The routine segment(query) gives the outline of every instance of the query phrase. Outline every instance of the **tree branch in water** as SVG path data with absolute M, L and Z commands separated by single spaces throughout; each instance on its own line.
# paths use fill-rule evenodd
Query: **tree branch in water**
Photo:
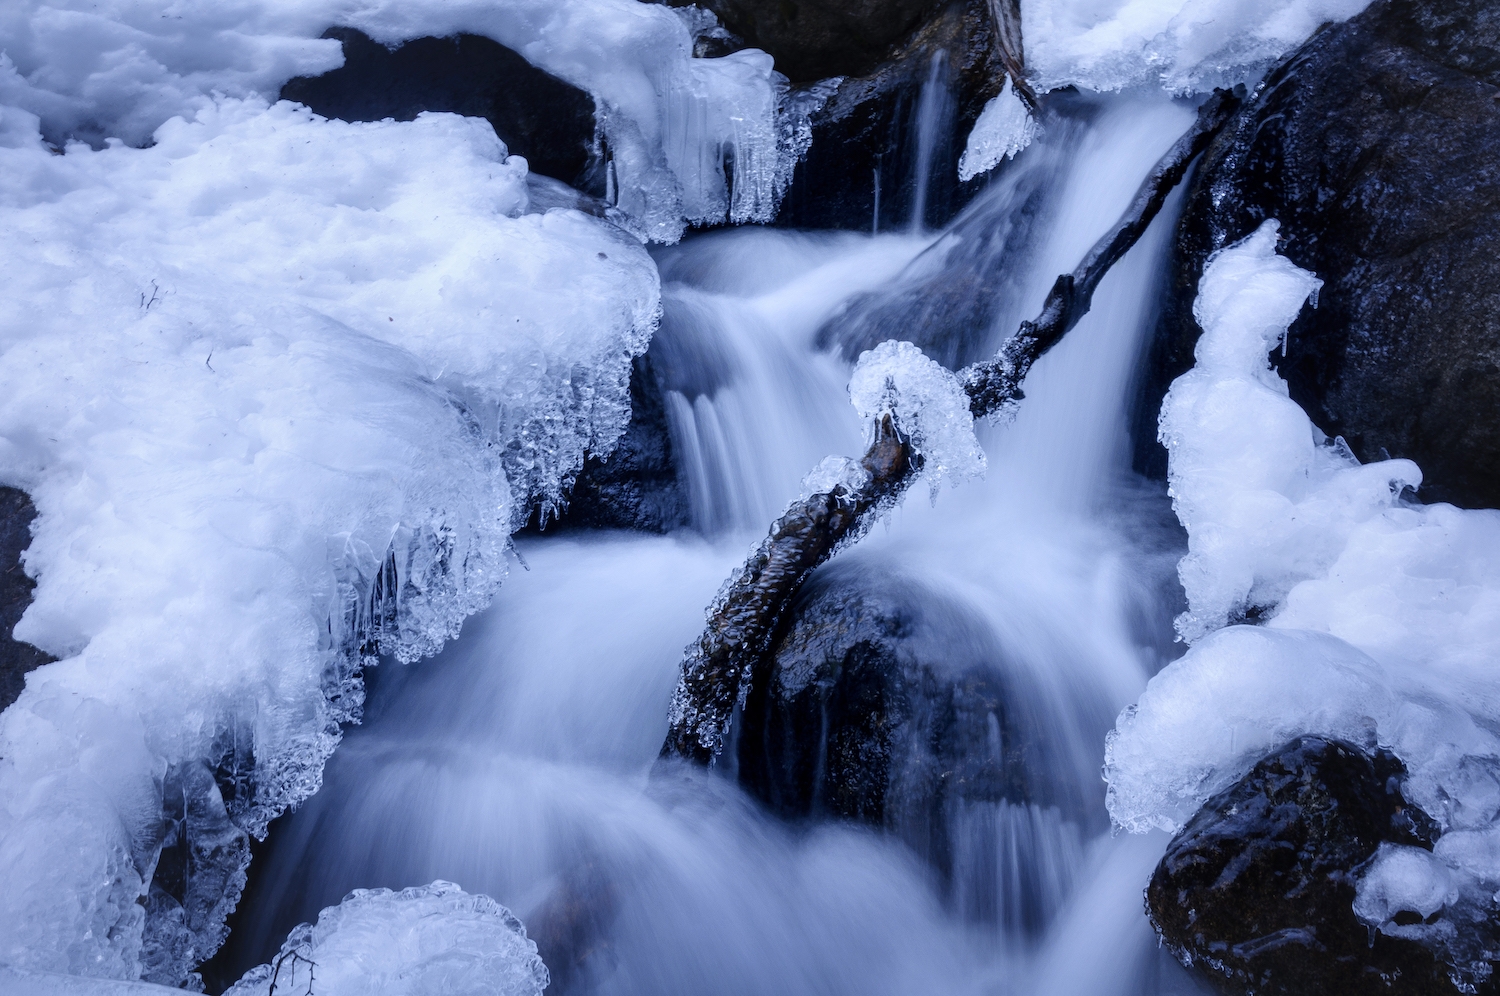
M 862 484 L 842 483 L 792 503 L 744 565 L 728 580 L 709 609 L 706 629 L 686 652 L 670 712 L 670 728 L 660 756 L 710 765 L 722 749 L 732 715 L 749 688 L 753 669 L 767 656 L 777 624 L 808 575 L 837 551 L 859 540 L 884 511 L 898 502 L 921 471 L 922 459 L 900 427 L 894 412 L 887 411 L 876 417 L 873 441 L 859 465 L 868 477 Z M 1243 101 L 1243 88 L 1216 91 L 1200 108 L 1196 122 L 1154 166 L 1120 221 L 1098 241 L 1073 272 L 1059 276 L 1036 320 L 1024 322 L 993 359 L 971 365 L 958 373 L 975 417 L 994 417 L 1011 411 L 1023 396 L 1021 385 L 1033 364 L 1063 338 L 1089 310 L 1094 292 L 1107 271 L 1137 242 L 1195 158 L 1219 132 Z

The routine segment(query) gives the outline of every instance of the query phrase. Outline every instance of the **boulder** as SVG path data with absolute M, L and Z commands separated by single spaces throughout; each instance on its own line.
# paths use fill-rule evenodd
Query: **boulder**
M 815 84 L 820 94 L 833 90 L 810 118 L 812 143 L 783 200 L 776 223 L 787 227 L 865 230 L 909 227 L 913 220 L 920 155 L 918 117 L 925 100 L 931 141 L 924 219 L 929 228 L 945 225 L 985 184 L 983 175 L 960 185 L 956 165 L 969 131 L 987 101 L 998 93 L 1005 79 L 993 22 L 986 0 L 951 0 L 912 33 L 876 69 L 835 82 Z M 786 72 L 778 55 L 777 68 Z
M 1167 384 L 1190 366 L 1198 330 L 1190 311 L 1207 254 L 1250 234 L 1266 217 L 1281 220 L 1284 254 L 1326 281 L 1316 302 L 1292 326 L 1285 357 L 1274 358 L 1294 398 L 1329 435 L 1342 435 L 1361 460 L 1410 457 L 1424 469 L 1423 498 L 1474 507 L 1500 505 L 1500 165 L 1500 9 L 1490 0 L 1379 0 L 1359 16 L 1321 30 L 1276 69 L 1204 155 L 1177 230 L 1172 290 L 1153 352 L 1139 438 L 1138 468 L 1161 473 L 1166 459 L 1154 440 L 1154 417 Z
M 318 114 L 348 121 L 411 120 L 424 111 L 450 112 L 488 119 L 510 153 L 525 156 L 531 170 L 598 197 L 605 193 L 604 165 L 596 138 L 595 102 L 588 93 L 530 64 L 518 53 L 486 37 L 464 33 L 445 38 L 423 37 L 390 49 L 354 29 L 334 27 L 322 36 L 340 40 L 346 61 L 342 67 L 317 77 L 296 77 L 283 86 L 280 97 L 305 104 Z
M 0 486 L 0 711 L 9 706 L 24 691 L 25 673 L 54 659 L 32 645 L 13 639 L 12 632 L 31 601 L 36 582 L 26 575 L 21 564 L 21 555 L 31 543 L 30 526 L 37 513 L 28 495 L 19 489 Z
M 1401 787 L 1406 769 L 1394 755 L 1380 750 L 1369 753 L 1352 744 L 1308 736 L 1293 741 L 1261 761 L 1237 783 L 1209 800 L 1172 841 L 1151 879 L 1146 895 L 1148 916 L 1167 946 L 1184 964 L 1198 968 L 1224 993 L 1297 996 L 1380 994 L 1457 994 L 1444 966 L 1421 944 L 1368 928 L 1352 911 L 1358 874 L 1383 841 L 1431 849 L 1439 831 L 1426 814 L 1403 799 Z
M 906 37 L 941 0 L 697 0 L 719 16 L 727 30 L 774 56 L 777 69 L 794 81 L 803 82 L 843 75 L 862 75 L 872 72 L 894 45 Z M 692 0 L 668 0 L 675 6 L 686 6 Z
M 1057 857 L 1082 860 L 1075 848 L 1086 833 L 1104 829 L 1095 815 L 1103 810 L 1092 767 L 1080 778 L 1057 727 L 1058 720 L 1022 668 L 1014 667 L 988 625 L 970 607 L 869 558 L 846 555 L 818 570 L 803 587 L 776 636 L 770 661 L 757 677 L 736 725 L 732 748 L 740 784 L 780 816 L 793 821 L 838 818 L 882 829 L 905 842 L 935 870 L 953 905 L 966 917 L 1021 930 L 1039 930 L 1062 898 L 1053 878 L 1066 873 Z M 1091 719 L 1107 727 L 1110 710 L 1102 707 Z

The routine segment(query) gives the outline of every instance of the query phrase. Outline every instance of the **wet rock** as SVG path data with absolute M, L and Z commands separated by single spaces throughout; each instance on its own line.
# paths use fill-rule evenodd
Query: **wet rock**
M 688 497 L 675 465 L 661 387 L 649 354 L 635 360 L 630 383 L 631 421 L 608 459 L 588 458 L 574 485 L 566 510 L 552 523 L 532 522 L 530 529 L 549 532 L 569 528 L 628 529 L 661 534 L 688 525 L 691 515 Z
M 1300 996 L 1335 994 L 1456 994 L 1445 969 L 1421 944 L 1368 929 L 1352 912 L 1358 873 L 1383 841 L 1431 849 L 1439 831 L 1428 817 L 1401 797 L 1405 766 L 1387 751 L 1368 753 L 1348 743 L 1303 736 L 1264 759 L 1232 787 L 1209 800 L 1172 842 L 1152 877 L 1146 896 L 1149 917 L 1166 944 L 1184 963 L 1198 968 L 1225 993 Z
M 1059 855 L 1074 857 L 1099 805 L 1094 777 L 1077 778 L 1055 724 L 1039 694 L 971 608 L 865 559 L 848 555 L 822 568 L 804 585 L 776 639 L 772 660 L 748 695 L 732 749 L 740 783 L 784 819 L 841 818 L 881 828 L 905 841 L 936 870 L 954 907 L 971 919 L 1003 922 L 1009 928 L 1035 931 L 1049 918 L 1061 893 L 1047 877 L 1059 868 Z M 1102 707 L 1093 721 L 1107 725 L 1110 710 Z M 1015 849 L 1014 860 L 1005 859 L 1003 844 Z
M 1348 22 L 1325 28 L 1269 75 L 1263 87 L 1204 155 L 1177 234 L 1172 297 L 1154 353 L 1144 415 L 1149 424 L 1169 380 L 1189 368 L 1198 331 L 1190 309 L 1207 254 L 1248 234 L 1269 216 L 1282 221 L 1283 253 L 1325 280 L 1316 309 L 1306 309 L 1291 329 L 1287 356 L 1275 360 L 1295 399 L 1330 435 L 1342 435 L 1362 461 L 1401 456 L 1417 460 L 1427 477 L 1420 497 L 1472 506 L 1500 506 L 1500 165 L 1500 8 L 1488 0 L 1381 0 Z M 1148 423 L 1137 462 L 1142 469 L 1164 470 L 1164 459 Z
M 715 12 L 729 31 L 773 56 L 778 70 L 794 81 L 804 82 L 842 75 L 861 75 L 873 71 L 894 45 L 902 40 L 938 5 L 939 0 L 698 0 L 699 5 Z M 683 6 L 688 0 L 670 0 L 674 6 Z
M 354 29 L 334 27 L 322 37 L 338 39 L 343 45 L 345 65 L 321 76 L 295 78 L 282 87 L 281 98 L 303 103 L 319 114 L 348 121 L 412 120 L 423 111 L 444 111 L 488 119 L 510 153 L 524 156 L 532 170 L 598 197 L 605 193 L 605 178 L 596 135 L 595 104 L 591 95 L 531 65 L 520 54 L 484 36 L 465 34 L 444 38 L 418 38 L 391 50 Z
M 999 92 L 1004 78 L 987 0 L 951 0 L 903 41 L 885 62 L 865 76 L 847 76 L 810 120 L 813 141 L 805 159 L 798 165 L 777 219 L 786 227 L 859 229 L 905 228 L 913 222 L 920 154 L 917 117 L 929 79 L 939 88 L 928 92 L 932 149 L 924 218 L 929 228 L 942 226 L 985 185 L 983 176 L 961 185 L 957 179 L 957 160 L 969 132 L 985 103 Z
M 1012 333 L 1026 316 L 1017 311 L 1029 270 L 1026 264 L 1047 229 L 1055 178 L 1077 148 L 1093 108 L 1067 92 L 1047 96 L 1040 111 L 1045 137 L 1009 166 L 962 211 L 941 239 L 924 251 L 885 287 L 853 296 L 820 329 L 815 339 L 820 348 L 837 350 L 852 363 L 862 352 L 890 339 L 912 341 L 930 357 L 953 370 L 991 355 L 996 347 L 993 332 Z
M 20 557 L 31 542 L 30 526 L 37 513 L 28 495 L 19 489 L 0 486 L 0 709 L 4 709 L 16 700 L 24 689 L 25 673 L 54 659 L 37 648 L 13 638 L 12 631 L 31 602 L 35 583 L 23 570 Z

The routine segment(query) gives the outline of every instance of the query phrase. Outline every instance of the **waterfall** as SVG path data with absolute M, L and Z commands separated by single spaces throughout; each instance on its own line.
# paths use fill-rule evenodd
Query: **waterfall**
M 651 355 L 693 510 L 694 531 L 667 537 L 573 535 L 520 542 L 529 570 L 512 575 L 495 603 L 435 660 L 411 667 L 382 663 L 373 679 L 367 718 L 327 767 L 325 788 L 278 828 L 257 869 L 231 949 L 247 966 L 265 960 L 289 929 L 357 887 L 401 887 L 442 878 L 494 897 L 518 913 L 537 939 L 560 993 L 1031 993 L 1107 996 L 1196 991 L 1156 946 L 1139 904 L 1164 837 L 1110 838 L 1099 777 L 1105 731 L 1169 653 L 1172 606 L 1163 602 L 1176 536 L 1159 524 L 1166 497 L 1129 477 L 1123 425 L 1175 214 L 1170 208 L 1100 287 L 1092 314 L 1033 370 L 1018 419 L 980 432 L 991 462 L 987 481 L 907 503 L 839 561 L 857 573 L 899 572 L 980 620 L 980 635 L 949 634 L 1002 649 L 1018 716 L 1043 738 L 1034 772 L 1052 787 L 1047 802 L 964 802 L 946 816 L 954 842 L 941 875 L 918 830 L 897 822 L 883 832 L 824 820 L 791 826 L 768 815 L 732 782 L 733 769 L 647 782 L 663 733 L 682 648 L 702 627 L 702 607 L 823 455 L 861 451 L 860 429 L 846 398 L 849 359 L 818 336 L 854 299 L 954 273 L 962 232 L 989 231 L 992 306 L 985 327 L 964 329 L 972 350 L 991 350 L 1118 216 L 1148 170 L 1193 113 L 1165 98 L 1102 97 L 1048 131 L 946 233 L 921 231 L 926 177 L 944 92 L 942 58 L 935 58 L 917 117 L 922 164 L 910 232 L 818 234 L 759 229 L 709 233 L 657 252 L 665 312 Z M 1023 184 L 1028 158 L 1052 164 Z M 999 751 L 999 726 L 978 750 Z

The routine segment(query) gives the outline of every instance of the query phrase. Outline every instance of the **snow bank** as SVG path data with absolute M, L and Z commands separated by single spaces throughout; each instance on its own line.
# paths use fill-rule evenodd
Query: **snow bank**
M 1072 85 L 1108 92 L 1143 85 L 1159 85 L 1175 93 L 1195 93 L 1249 81 L 1309 37 L 1324 22 L 1344 20 L 1362 11 L 1371 0 L 1021 0 L 1027 72 L 1039 92 Z
M 944 478 L 954 485 L 965 479 L 983 475 L 986 455 L 976 440 L 968 397 L 956 375 L 925 355 L 912 343 L 889 340 L 861 354 L 849 382 L 850 400 L 872 433 L 875 419 L 887 411 L 895 414 L 899 428 L 910 438 L 913 447 L 923 458 L 922 475 L 928 480 L 934 499 Z M 818 472 L 828 473 L 821 465 Z
M 388 889 L 354 890 L 337 905 L 322 910 L 315 925 L 303 924 L 292 930 L 274 962 L 251 969 L 225 996 L 265 996 L 272 991 L 289 992 L 313 991 L 323 996 L 540 996 L 550 977 L 523 925 L 509 910 L 485 896 L 467 894 L 451 882 L 435 881 L 431 885 L 394 892 Z
M 606 450 L 627 420 L 629 362 L 645 348 L 659 303 L 656 270 L 637 240 L 575 211 L 527 214 L 526 171 L 482 121 L 430 114 L 408 124 L 325 122 L 296 105 L 220 98 L 158 128 L 152 148 L 70 146 L 59 156 L 42 145 L 36 116 L 9 108 L 0 117 L 0 264 L 8 283 L 0 304 L 0 481 L 27 489 L 40 512 L 25 567 L 40 583 L 16 635 L 63 659 L 29 674 L 24 695 L 0 716 L 0 961 L 26 968 L 135 979 L 142 961 L 143 895 L 161 846 L 162 781 L 172 765 L 217 767 L 228 813 L 250 833 L 316 789 L 342 723 L 359 715 L 357 664 L 377 647 L 407 660 L 433 651 L 490 598 L 503 576 L 513 507 L 554 499 L 586 449 Z M 176 963 L 174 983 L 209 951 Z
M 44 134 L 55 144 L 76 137 L 97 146 L 111 136 L 139 146 L 173 115 L 191 116 L 212 103 L 215 95 L 272 100 L 290 77 L 323 73 L 343 63 L 339 42 L 318 37 L 334 25 L 358 28 L 384 44 L 464 32 L 484 35 L 519 52 L 534 64 L 591 93 L 601 107 L 601 137 L 613 158 L 618 204 L 641 237 L 674 242 L 688 223 L 770 221 L 804 144 L 792 119 L 807 109 L 781 108 L 786 85 L 766 54 L 748 49 L 720 59 L 693 59 L 690 31 L 672 9 L 635 0 L 400 0 L 253 0 L 232 4 L 193 4 L 170 9 L 140 0 L 20 0 L 0 16 L 0 101 L 41 116 Z M 726 181 L 725 159 L 732 165 L 733 184 Z
M 1469 979 L 1486 976 L 1483 948 L 1500 940 L 1475 926 L 1494 919 L 1500 872 L 1500 741 L 1500 696 L 1494 685 L 1494 662 L 1500 654 L 1500 512 L 1408 503 L 1400 493 L 1421 480 L 1410 461 L 1392 460 L 1361 466 L 1339 440 L 1328 441 L 1291 399 L 1266 359 L 1319 281 L 1275 254 L 1276 222 L 1209 260 L 1194 311 L 1203 328 L 1194 369 L 1175 381 L 1163 406 L 1160 425 L 1175 507 L 1190 537 L 1180 570 L 1190 607 L 1178 627 L 1193 648 L 1151 680 L 1140 700 L 1122 714 L 1107 746 L 1108 804 L 1115 823 L 1133 831 L 1180 828 L 1210 796 L 1232 784 L 1265 754 L 1300 734 L 1318 734 L 1391 749 L 1409 766 L 1405 795 L 1433 817 L 1444 832 L 1434 857 L 1399 847 L 1382 849 L 1361 884 L 1355 911 L 1373 927 L 1428 943 Z M 1391 918 L 1402 909 L 1440 916 L 1431 924 L 1398 925 Z M 1261 627 L 1227 624 L 1259 619 Z

